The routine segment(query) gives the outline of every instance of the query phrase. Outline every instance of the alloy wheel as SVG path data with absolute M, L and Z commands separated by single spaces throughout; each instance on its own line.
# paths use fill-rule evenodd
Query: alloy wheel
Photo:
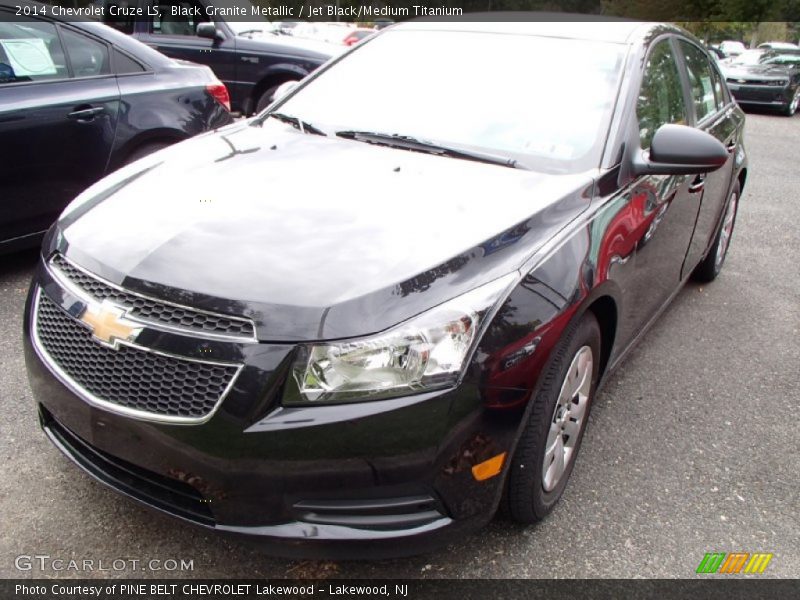
M 570 365 L 561 387 L 550 422 L 550 426 L 545 447 L 542 474 L 542 484 L 545 491 L 549 492 L 555 489 L 573 458 L 586 412 L 592 385 L 593 369 L 593 354 L 590 346 L 582 346 L 575 355 Z

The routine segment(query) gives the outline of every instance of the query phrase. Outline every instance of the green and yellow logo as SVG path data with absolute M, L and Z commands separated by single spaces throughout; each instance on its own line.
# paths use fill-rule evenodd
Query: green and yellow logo
M 771 553 L 739 553 L 706 553 L 696 570 L 697 574 L 711 574 L 715 573 L 726 574 L 751 573 L 763 573 L 774 555 Z

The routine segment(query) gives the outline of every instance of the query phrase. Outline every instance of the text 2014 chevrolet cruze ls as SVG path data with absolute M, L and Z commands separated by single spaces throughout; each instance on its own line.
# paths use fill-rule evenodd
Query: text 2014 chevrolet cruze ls
M 742 116 L 709 56 L 694 38 L 669 25 L 561 23 L 405 23 L 380 33 L 315 75 L 258 117 L 178 145 L 124 168 L 75 199 L 49 234 L 30 293 L 25 324 L 28 369 L 45 432 L 62 451 L 94 477 L 140 502 L 202 526 L 261 540 L 275 552 L 305 556 L 373 556 L 418 552 L 489 521 L 502 501 L 515 519 L 529 524 L 547 515 L 564 491 L 598 386 L 690 276 L 710 282 L 723 267 L 746 174 Z

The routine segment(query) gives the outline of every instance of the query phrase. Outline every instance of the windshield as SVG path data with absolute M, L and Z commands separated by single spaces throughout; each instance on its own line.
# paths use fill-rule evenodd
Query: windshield
M 388 30 L 369 40 L 277 108 L 280 113 L 297 117 L 330 135 L 340 131 L 397 134 L 453 147 L 486 152 L 516 160 L 524 167 L 551 172 L 575 172 L 597 167 L 617 92 L 625 46 L 615 44 L 520 35 L 504 35 L 468 32 Z

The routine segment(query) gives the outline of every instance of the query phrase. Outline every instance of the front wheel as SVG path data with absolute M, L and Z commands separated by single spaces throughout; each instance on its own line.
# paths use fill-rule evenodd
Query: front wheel
M 264 91 L 261 95 L 257 101 L 256 106 L 256 113 L 260 113 L 271 104 L 274 98 L 276 92 L 281 85 L 287 82 L 282 82 L 282 83 L 271 87 Z M 294 81 L 296 80 L 290 79 L 289 81 Z
M 511 518 L 522 523 L 534 523 L 544 518 L 553 508 L 562 495 L 574 465 L 588 418 L 598 379 L 601 342 L 600 328 L 595 317 L 589 313 L 568 330 L 557 347 L 545 372 L 543 384 L 533 400 L 528 421 L 510 464 L 506 493 L 506 507 Z
M 723 218 L 712 245 L 706 257 L 695 269 L 692 274 L 692 279 L 699 282 L 706 283 L 713 281 L 720 273 L 728 251 L 735 223 L 741 189 L 738 180 L 731 190 Z
M 792 116 L 796 113 L 798 108 L 800 105 L 800 84 L 795 91 L 792 98 L 783 109 L 783 114 L 786 116 Z

